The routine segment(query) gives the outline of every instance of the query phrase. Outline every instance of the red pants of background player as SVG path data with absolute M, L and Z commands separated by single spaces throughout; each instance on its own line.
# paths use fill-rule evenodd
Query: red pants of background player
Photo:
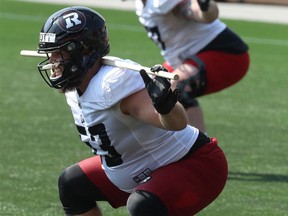
M 205 65 L 206 69 L 206 73 L 207 83 L 203 95 L 206 95 L 212 93 L 217 92 L 230 86 L 235 84 L 243 78 L 247 72 L 249 67 L 250 61 L 248 52 L 241 54 L 233 54 L 220 51 L 205 51 L 195 55 L 202 60 Z M 163 65 L 171 72 L 173 69 L 166 61 Z M 197 67 L 197 63 L 189 59 L 184 62 L 189 63 Z
M 150 192 L 158 196 L 167 207 L 170 215 L 173 216 L 191 216 L 195 214 L 211 203 L 222 191 L 226 182 L 228 173 L 227 162 L 222 150 L 218 147 L 216 139 L 213 138 L 211 143 L 204 145 L 193 153 L 188 157 L 179 161 L 153 171 L 150 179 L 144 183 L 140 184 L 135 190 L 142 190 Z M 114 185 L 110 181 L 106 176 L 101 166 L 99 155 L 80 162 L 79 164 L 81 168 L 87 176 L 103 194 L 107 199 L 108 202 L 115 208 L 126 205 L 126 202 L 130 194 L 120 190 Z

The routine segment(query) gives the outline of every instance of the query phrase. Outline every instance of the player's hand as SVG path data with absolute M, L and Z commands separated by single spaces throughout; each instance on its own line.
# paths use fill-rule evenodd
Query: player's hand
M 178 92 L 178 88 L 173 91 L 171 89 L 171 85 L 168 79 L 157 76 L 153 79 L 149 77 L 145 70 L 141 69 L 140 73 L 144 82 L 149 95 L 157 112 L 163 115 L 168 114 L 173 108 L 177 102 Z M 161 65 L 156 65 L 151 68 L 152 73 L 153 72 L 162 71 L 166 71 L 168 70 Z
M 203 11 L 207 11 L 208 9 L 210 0 L 197 0 L 198 3 L 201 10 Z

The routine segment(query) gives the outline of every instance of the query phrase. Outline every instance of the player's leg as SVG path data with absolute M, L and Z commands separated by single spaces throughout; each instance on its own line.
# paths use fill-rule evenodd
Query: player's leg
M 185 82 L 173 81 L 171 83 L 173 89 L 178 88 L 180 93 L 179 97 L 179 101 L 181 102 L 185 109 L 188 117 L 188 124 L 192 125 L 197 128 L 201 131 L 205 133 L 206 129 L 204 115 L 202 108 L 199 103 L 195 95 L 189 94 L 192 90 L 195 92 L 196 85 L 201 82 L 203 88 L 205 84 L 204 80 L 205 70 L 199 71 L 199 70 L 196 64 L 192 64 L 189 62 L 185 63 L 175 70 L 169 66 L 170 65 L 166 62 L 162 65 L 167 68 L 171 72 L 176 73 L 180 76 L 180 80 Z M 190 82 L 190 76 L 195 78 L 193 82 L 194 83 Z M 200 78 L 199 73 L 201 74 L 203 81 L 200 81 L 199 78 Z M 191 84 L 193 86 L 193 90 L 192 88 Z
M 144 190 L 135 190 L 129 197 L 127 203 L 127 208 L 131 216 L 168 216 L 168 209 L 159 197 L 155 195 L 154 194 Z
M 180 161 L 158 169 L 152 173 L 151 177 L 137 187 L 136 191 L 144 192 L 142 191 L 148 192 L 152 194 L 162 201 L 162 205 L 166 206 L 168 213 L 162 215 L 185 216 L 190 216 L 195 214 L 200 211 L 216 199 L 223 189 L 226 183 L 228 171 L 226 158 L 222 151 L 218 146 L 216 140 L 212 139 L 210 143 L 204 145 Z M 152 213 L 148 216 L 157 215 L 156 213 Z M 155 205 L 151 205 L 151 211 Z
M 207 133 L 206 128 L 204 114 L 202 108 L 199 103 L 197 99 L 195 97 L 195 103 L 196 101 L 197 105 L 189 106 L 191 107 L 186 108 L 186 112 L 188 117 L 188 124 L 193 126 L 197 128 L 204 133 Z
M 207 51 L 197 54 L 197 57 L 202 60 L 205 65 L 206 69 L 206 77 L 207 83 L 202 95 L 206 95 L 220 91 L 233 85 L 240 81 L 246 74 L 249 68 L 250 62 L 249 56 L 248 52 L 240 54 L 233 54 L 224 52 L 216 51 Z
M 63 172 L 59 178 L 59 184 L 58 182 L 60 199 L 62 203 L 65 214 L 68 215 L 101 216 L 101 212 L 97 205 L 96 201 L 107 201 L 114 208 L 125 206 L 128 198 L 129 194 L 126 193 L 120 190 L 114 185 L 110 181 L 105 174 L 101 166 L 101 162 L 99 156 L 94 156 L 69 167 Z
M 179 74 L 180 80 L 176 83 L 178 88 L 182 89 L 182 94 L 183 102 L 189 104 L 189 98 L 193 98 L 217 92 L 222 90 L 233 85 L 241 80 L 246 74 L 248 70 L 250 62 L 248 51 L 241 54 L 234 54 L 221 51 L 205 51 L 198 54 L 187 59 L 176 69 L 172 72 Z
M 217 92 L 235 84 L 243 78 L 247 72 L 250 64 L 248 51 L 242 54 L 234 54 L 217 51 L 204 51 L 184 61 L 183 64 L 174 70 L 166 61 L 163 65 L 171 72 L 176 73 L 180 76 L 180 81 L 172 81 L 172 88 L 178 88 L 180 93 L 179 100 L 186 109 L 190 125 L 197 127 L 201 132 L 206 132 L 204 117 L 202 110 L 196 98 L 205 95 Z

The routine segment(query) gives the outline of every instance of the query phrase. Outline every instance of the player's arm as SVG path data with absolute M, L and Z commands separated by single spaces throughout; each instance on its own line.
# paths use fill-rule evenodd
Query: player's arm
M 142 121 L 150 124 L 157 127 L 169 130 L 179 130 L 184 129 L 187 125 L 187 118 L 186 113 L 183 107 L 177 100 L 177 91 L 172 92 L 170 87 L 170 83 L 167 79 L 158 77 L 154 79 L 150 78 L 145 71 L 141 71 L 141 75 L 145 83 L 146 89 L 143 89 L 126 98 L 121 101 L 121 111 L 125 114 L 130 115 Z
M 219 14 L 219 10 L 216 2 L 212 0 L 184 0 L 176 6 L 173 10 L 172 12 L 178 17 L 195 20 L 199 22 L 205 23 L 209 23 L 214 21 L 214 20 L 218 18 Z

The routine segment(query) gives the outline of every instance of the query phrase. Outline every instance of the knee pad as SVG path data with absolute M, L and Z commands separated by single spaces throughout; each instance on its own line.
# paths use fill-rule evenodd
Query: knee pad
M 197 67 L 199 71 L 196 75 L 193 76 L 188 79 L 181 81 L 178 82 L 177 87 L 179 90 L 179 101 L 184 107 L 185 108 L 198 106 L 198 101 L 194 98 L 203 95 L 207 83 L 206 72 L 206 68 L 204 63 L 201 59 L 196 56 L 192 56 L 185 62 L 189 62 L 191 60 L 197 64 Z M 188 86 L 191 91 L 186 90 Z
M 127 207 L 129 212 L 131 216 L 168 216 L 168 210 L 164 203 L 162 202 L 160 198 L 153 194 L 149 192 L 140 190 L 137 190 L 130 195 L 127 202 Z
M 98 189 L 92 184 L 80 167 L 76 164 L 65 169 L 63 173 L 60 176 L 58 180 L 59 197 L 63 207 L 64 211 L 67 215 L 83 214 L 96 206 L 96 201 L 102 196 Z
M 72 166 L 67 168 L 63 171 L 63 172 L 59 177 L 58 182 L 58 186 L 59 196 L 62 203 L 68 201 L 69 197 L 71 197 L 73 193 L 74 195 L 73 188 L 73 182 L 75 178 L 76 177 L 72 174 L 76 174 L 76 172 L 74 173 L 73 170 L 77 170 L 78 169 L 74 166 Z

